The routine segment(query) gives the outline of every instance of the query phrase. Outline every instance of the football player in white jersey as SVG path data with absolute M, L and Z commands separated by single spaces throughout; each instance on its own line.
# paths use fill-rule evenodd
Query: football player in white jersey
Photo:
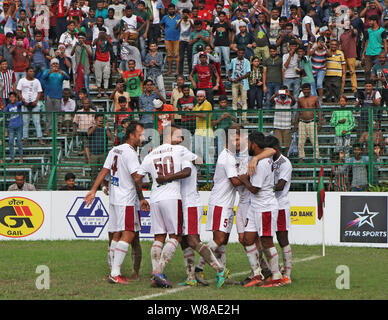
M 250 282 L 243 287 L 256 286 L 270 287 L 283 285 L 283 277 L 279 270 L 278 258 L 278 254 L 273 242 L 273 236 L 275 235 L 278 212 L 278 204 L 274 190 L 274 183 L 273 158 L 266 158 L 258 162 L 256 171 L 250 179 L 248 175 L 240 175 L 239 179 L 251 193 L 251 203 L 247 217 L 248 220 L 245 229 L 244 240 L 247 256 L 252 270 L 254 270 L 254 276 Z M 271 278 L 265 282 L 262 273 L 258 257 L 255 241 L 257 234 L 259 234 L 272 274 Z M 266 146 L 263 133 L 254 132 L 249 135 L 248 141 L 249 147 L 249 155 L 253 156 L 261 153 Z
M 224 283 L 229 271 L 226 267 L 222 266 L 216 258 L 212 250 L 200 240 L 200 231 L 202 222 L 203 208 L 199 194 L 197 190 L 197 170 L 193 160 L 191 164 L 191 176 L 181 180 L 181 190 L 183 214 L 183 235 L 181 245 L 184 255 L 184 259 L 187 275 L 187 279 L 178 285 L 186 285 L 197 286 L 197 280 L 195 279 L 194 264 L 195 255 L 194 251 L 198 252 L 203 259 L 217 272 L 217 288 L 221 287 Z
M 236 213 L 236 227 L 239 241 L 245 249 L 244 237 L 245 227 L 247 220 L 247 215 L 250 204 L 250 191 L 243 185 L 237 186 L 237 191 L 239 195 L 239 200 Z M 248 164 L 251 157 L 248 155 L 248 130 L 240 130 L 240 152 L 236 152 L 237 170 L 239 175 L 247 174 L 248 170 Z M 258 236 L 255 242 L 258 252 L 260 265 L 262 270 L 262 275 L 266 278 L 270 277 L 272 274 L 268 267 L 267 263 L 264 257 L 262 246 Z M 271 157 L 277 152 L 272 148 L 265 148 L 262 152 L 254 157 L 255 161 L 257 162 L 262 159 Z M 242 285 L 249 283 L 254 275 L 254 270 L 251 270 L 251 275 L 240 283 Z
M 190 162 L 195 160 L 196 156 L 183 146 L 178 145 L 183 141 L 182 132 L 180 128 L 174 125 L 171 125 L 164 128 L 164 143 L 153 150 L 145 157 L 138 171 L 137 181 L 140 181 L 147 173 L 151 174 L 153 182 L 152 186 L 150 199 L 151 221 L 151 232 L 154 236 L 155 240 L 151 249 L 152 271 L 152 278 L 160 287 L 171 287 L 163 271 L 168 262 L 171 260 L 181 239 L 183 218 L 181 198 L 181 184 L 179 180 L 186 178 L 191 174 Z M 169 238 L 165 246 L 163 247 L 168 233 Z
M 277 151 L 273 157 L 274 162 L 275 184 L 275 194 L 278 201 L 278 216 L 276 230 L 277 239 L 282 251 L 284 269 L 283 280 L 284 284 L 291 284 L 292 253 L 288 238 L 288 230 L 290 230 L 291 221 L 290 212 L 290 204 L 288 196 L 291 183 L 292 169 L 292 165 L 288 158 L 281 154 L 279 140 L 273 136 L 266 136 L 265 141 L 266 145 L 273 148 Z
M 112 244 L 114 240 L 116 244 L 111 271 L 108 282 L 124 284 L 128 283 L 128 279 L 121 275 L 120 267 L 124 260 L 130 244 L 135 237 L 135 233 L 141 229 L 140 222 L 138 213 L 135 207 L 137 197 L 139 197 L 140 205 L 143 210 L 148 210 L 149 206 L 143 195 L 140 185 L 135 183 L 134 178 L 140 166 L 138 159 L 137 148 L 141 145 L 144 140 L 144 129 L 143 125 L 133 121 L 127 128 L 126 134 L 124 138 L 125 143 L 115 147 L 109 152 L 102 169 L 97 177 L 95 182 L 92 188 L 86 196 L 85 201 L 88 207 L 94 200 L 96 192 L 108 173 L 110 176 L 109 193 L 110 211 L 110 215 L 108 231 L 113 232 Z
M 208 246 L 214 253 L 221 265 L 226 266 L 226 247 L 233 224 L 234 216 L 234 205 L 236 194 L 236 187 L 242 184 L 238 177 L 236 155 L 240 150 L 240 132 L 241 126 L 237 125 L 232 125 L 225 130 L 226 142 L 226 148 L 219 154 L 216 165 L 215 173 L 213 177 L 213 187 L 209 199 L 206 226 L 206 231 L 213 231 L 213 239 L 209 241 Z M 204 277 L 203 268 L 206 262 L 201 257 L 195 269 L 196 280 L 200 283 L 204 285 L 208 284 Z
M 131 278 L 128 278 L 129 281 L 135 281 L 139 280 L 141 262 L 142 258 L 142 250 L 140 242 L 140 231 L 135 232 L 135 237 L 131 243 L 132 271 Z M 107 256 L 108 260 L 108 264 L 111 270 L 112 262 L 114 258 L 114 253 L 117 243 L 118 242 L 114 241 L 112 246 L 113 236 L 114 232 L 108 231 L 108 254 Z M 109 174 L 104 178 L 102 190 L 109 197 L 109 186 L 110 176 Z M 148 189 L 149 184 L 149 180 L 147 176 L 143 178 L 142 188 Z M 137 196 L 135 209 L 140 217 L 140 202 Z M 109 274 L 105 279 L 105 280 L 109 280 Z M 141 218 L 138 219 L 141 221 Z

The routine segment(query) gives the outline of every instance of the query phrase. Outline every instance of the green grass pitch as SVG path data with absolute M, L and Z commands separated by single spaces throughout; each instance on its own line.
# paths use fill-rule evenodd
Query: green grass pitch
M 321 246 L 310 246 L 292 245 L 293 258 L 292 285 L 278 288 L 245 288 L 235 285 L 224 285 L 221 289 L 216 289 L 215 273 L 209 266 L 205 267 L 206 280 L 212 280 L 208 287 L 199 286 L 194 288 L 180 287 L 176 284 L 186 278 L 182 252 L 179 248 L 165 271 L 169 281 L 174 285 L 172 289 L 151 288 L 150 275 L 151 271 L 150 250 L 152 241 L 142 241 L 143 257 L 139 281 L 124 285 L 112 285 L 102 279 L 108 274 L 107 255 L 107 241 L 98 241 L 79 240 L 75 241 L 0 241 L 1 258 L 0 279 L 0 300 L 23 300 L 27 299 L 48 300 L 96 300 L 100 299 L 109 300 L 149 299 L 176 300 L 262 300 L 301 299 L 356 300 L 361 299 L 386 300 L 388 291 L 387 272 L 388 258 L 387 249 L 343 247 L 326 247 L 326 257 L 321 257 Z M 243 280 L 249 272 L 248 261 L 241 244 L 235 243 L 227 245 L 227 265 L 231 269 L 232 279 Z M 46 265 L 50 272 L 50 289 L 37 290 L 35 283 L 39 274 L 35 272 L 38 265 Z M 336 281 L 342 274 L 336 273 L 337 267 L 343 264 L 349 268 L 349 280 L 350 288 L 341 290 L 336 287 Z M 131 272 L 130 250 L 121 269 L 124 275 L 130 276 Z

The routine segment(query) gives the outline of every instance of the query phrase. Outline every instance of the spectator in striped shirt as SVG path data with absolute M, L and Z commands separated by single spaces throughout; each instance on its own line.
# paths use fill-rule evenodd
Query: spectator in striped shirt
M 326 90 L 325 97 L 328 103 L 331 98 L 331 102 L 338 102 L 339 98 L 344 91 L 344 87 L 346 76 L 346 64 L 343 52 L 338 49 L 338 40 L 331 40 L 330 45 L 330 50 L 331 56 L 327 58 L 326 68 L 325 85 Z
M 311 57 L 312 67 L 312 71 L 313 73 L 317 91 L 321 103 L 322 105 L 323 93 L 323 83 L 325 78 L 326 72 L 326 64 L 327 58 L 331 56 L 331 53 L 326 46 L 324 37 L 319 37 L 316 44 L 308 51 L 308 55 Z
M 2 102 L 7 103 L 8 97 L 9 99 L 9 93 L 12 92 L 16 92 L 16 79 L 14 71 L 9 69 L 7 60 L 4 59 L 0 61 L 0 95 Z
M 270 99 L 270 103 L 275 105 L 275 110 L 283 110 L 280 112 L 274 112 L 274 135 L 279 141 L 280 146 L 285 149 L 284 150 L 283 154 L 287 155 L 290 146 L 292 134 L 291 130 L 292 128 L 291 121 L 292 123 L 292 118 L 291 107 L 295 104 L 296 100 L 290 92 L 287 86 L 283 85 Z M 290 110 L 288 111 L 282 111 L 284 110 Z

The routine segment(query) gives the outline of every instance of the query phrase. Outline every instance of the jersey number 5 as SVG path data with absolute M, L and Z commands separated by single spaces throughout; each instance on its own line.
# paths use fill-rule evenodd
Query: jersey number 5
M 171 156 L 167 156 L 163 158 L 164 159 L 160 158 L 154 159 L 154 165 L 158 175 L 163 176 L 174 173 L 174 164 L 173 159 Z

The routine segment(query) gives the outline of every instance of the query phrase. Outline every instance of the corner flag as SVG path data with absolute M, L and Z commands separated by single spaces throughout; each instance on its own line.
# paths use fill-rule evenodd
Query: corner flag
M 321 168 L 319 178 L 317 194 L 318 213 L 318 218 L 319 220 L 322 218 L 323 214 L 323 208 L 325 200 L 325 190 L 323 178 L 324 173 L 324 169 L 322 165 Z

